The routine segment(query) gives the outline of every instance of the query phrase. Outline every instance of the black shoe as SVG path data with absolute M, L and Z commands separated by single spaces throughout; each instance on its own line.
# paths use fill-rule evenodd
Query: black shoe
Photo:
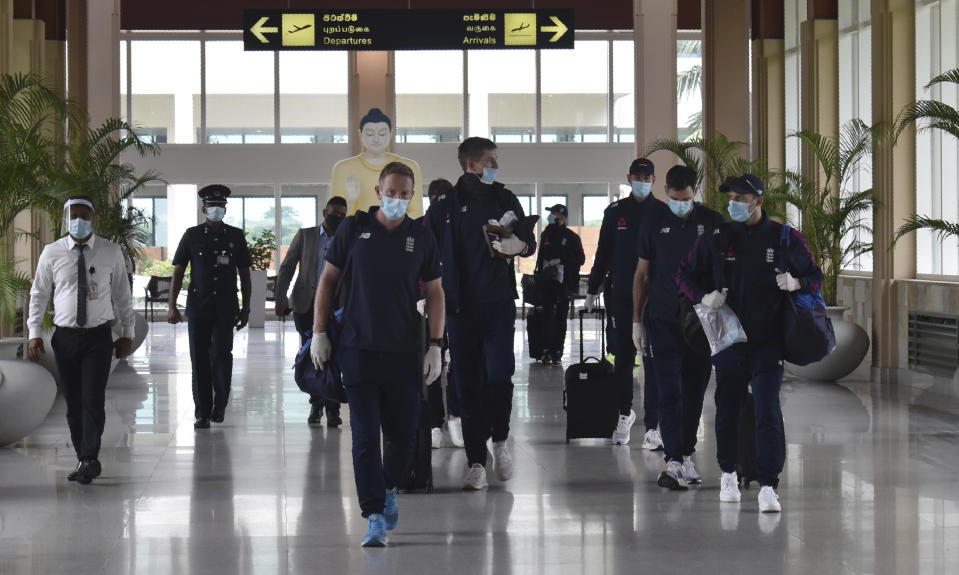
M 318 426 L 321 424 L 322 412 L 322 408 L 315 406 L 311 406 L 310 414 L 307 421 L 309 426 Z
M 337 428 L 342 424 L 342 420 L 339 413 L 335 412 L 331 410 L 327 410 L 326 414 L 327 416 L 327 426 L 331 428 Z
M 195 420 L 194 427 L 196 429 L 206 429 L 210 427 L 210 420 L 207 418 L 198 418 Z
M 214 409 L 210 418 L 210 421 L 217 423 L 222 423 L 224 420 L 224 410 L 218 410 Z
M 81 484 L 87 484 L 91 483 L 93 479 L 100 476 L 102 469 L 100 462 L 97 460 L 92 460 L 94 461 L 82 462 L 77 467 L 75 481 Z
M 81 469 L 84 465 L 83 462 L 79 462 L 75 470 L 69 473 L 65 478 L 69 481 L 75 481 L 79 478 Z

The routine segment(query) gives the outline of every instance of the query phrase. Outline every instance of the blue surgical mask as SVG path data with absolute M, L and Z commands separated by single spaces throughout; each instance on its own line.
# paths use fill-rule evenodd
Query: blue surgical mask
M 668 202 L 668 205 L 671 211 L 678 217 L 682 218 L 692 210 L 693 206 L 693 200 L 681 201 L 670 198 Z
M 650 182 L 633 181 L 631 185 L 632 185 L 632 192 L 635 197 L 639 199 L 644 199 L 651 193 L 652 189 L 652 183 Z
M 485 184 L 490 184 L 494 183 L 497 173 L 498 169 L 494 168 L 484 167 L 483 171 L 483 175 L 480 177 L 480 181 Z
M 70 219 L 69 226 L 69 234 L 76 238 L 81 239 L 89 237 L 92 233 L 92 222 L 90 221 L 79 218 Z
M 553 214 L 549 214 L 547 218 L 547 223 L 550 225 L 556 224 L 556 220 L 557 220 L 556 216 Z
M 736 222 L 746 222 L 752 215 L 755 209 L 751 209 L 752 203 L 732 201 L 730 201 L 728 207 L 728 212 L 732 220 Z
M 213 222 L 218 222 L 222 221 L 225 215 L 226 211 L 226 207 L 215 206 L 211 206 L 206 208 L 205 212 L 208 219 Z
M 387 196 L 383 196 L 381 206 L 382 211 L 387 218 L 392 221 L 402 219 L 406 214 L 409 206 L 410 200 L 404 200 Z

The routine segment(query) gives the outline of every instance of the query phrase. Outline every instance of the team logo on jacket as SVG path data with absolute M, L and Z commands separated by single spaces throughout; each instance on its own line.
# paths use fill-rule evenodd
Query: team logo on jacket
M 620 217 L 618 220 L 617 225 L 618 230 L 623 230 L 628 229 L 627 223 L 624 217 Z
M 564 246 L 566 245 L 567 241 L 566 237 L 565 239 L 564 237 L 561 242 L 561 245 Z
M 766 253 L 766 263 L 774 263 L 774 259 L 775 251 L 773 248 L 767 248 Z
M 698 236 L 700 236 L 704 235 L 704 233 L 705 229 L 703 224 L 699 224 L 697 228 Z
M 359 235 L 359 239 L 369 239 L 371 235 L 370 232 L 364 232 Z
M 415 241 L 413 237 L 412 236 L 408 236 L 406 240 L 406 243 L 405 248 L 407 252 L 412 253 L 414 252 Z
M 670 233 L 670 227 L 662 227 L 660 233 L 662 234 L 666 234 Z

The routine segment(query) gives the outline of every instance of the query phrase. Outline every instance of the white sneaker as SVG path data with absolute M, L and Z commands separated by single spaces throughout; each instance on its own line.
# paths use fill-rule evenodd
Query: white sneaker
M 727 473 L 723 472 L 721 478 L 720 502 L 737 503 L 741 501 L 741 494 L 739 490 L 738 479 L 736 472 Z
M 513 472 L 513 464 L 510 451 L 506 441 L 494 442 L 493 447 L 494 466 L 498 477 L 501 481 L 506 481 L 512 478 Z
M 659 450 L 663 448 L 663 442 L 660 434 L 656 428 L 647 431 L 644 437 L 642 448 L 648 450 Z
M 613 442 L 617 444 L 624 445 L 629 443 L 630 439 L 631 428 L 636 418 L 636 414 L 634 410 L 630 410 L 630 414 L 627 416 L 620 415 L 616 428 L 612 435 Z
M 431 445 L 432 449 L 438 449 L 442 447 L 443 439 L 443 433 L 441 428 L 431 428 Z
M 683 474 L 688 483 L 693 484 L 698 484 L 702 482 L 702 477 L 696 470 L 693 462 L 690 456 L 684 456 L 682 466 L 683 470 Z
M 661 472 L 657 482 L 659 486 L 667 488 L 671 490 L 684 490 L 688 489 L 688 484 L 683 474 L 682 464 L 678 461 L 672 460 L 668 462 L 665 470 Z
M 777 513 L 781 512 L 781 506 L 779 502 L 779 498 L 774 489 L 770 486 L 763 486 L 760 490 L 758 497 L 759 509 L 760 513 Z
M 468 471 L 462 485 L 463 490 L 474 490 L 478 491 L 488 488 L 488 484 L 486 476 L 486 470 L 482 465 L 477 463 L 472 465 Z
M 465 444 L 463 436 L 462 425 L 462 420 L 458 417 L 449 417 L 447 425 L 451 441 L 455 447 L 464 447 Z

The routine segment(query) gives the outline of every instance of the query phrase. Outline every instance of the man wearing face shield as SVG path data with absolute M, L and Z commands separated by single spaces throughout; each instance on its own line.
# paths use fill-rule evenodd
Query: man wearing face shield
M 233 327 L 238 331 L 248 324 L 251 287 L 250 270 L 252 263 L 243 231 L 223 222 L 230 189 L 222 185 L 208 185 L 197 192 L 203 203 L 204 223 L 188 229 L 181 238 L 173 259 L 174 272 L 169 299 L 168 323 L 175 324 L 183 320 L 176 301 L 181 288 L 187 264 L 191 266 L 191 281 L 188 292 L 186 309 L 192 366 L 195 418 L 194 427 L 198 429 L 210 428 L 210 422 L 223 423 L 230 392 L 232 373 Z M 240 279 L 243 307 L 238 304 L 236 287 L 238 274 Z
M 372 206 L 379 206 L 379 201 L 374 191 L 378 183 L 380 171 L 388 163 L 399 162 L 408 166 L 412 170 L 416 182 L 422 182 L 419 165 L 416 161 L 389 152 L 393 132 L 391 119 L 378 108 L 372 108 L 359 120 L 359 135 L 363 150 L 360 154 L 337 162 L 332 169 L 331 194 L 345 197 L 348 202 L 348 214 L 351 215 L 358 210 L 368 211 Z M 414 189 L 414 196 L 409 208 L 409 217 L 416 219 L 424 214 L 419 193 Z
M 319 278 L 325 265 L 325 256 L 337 228 L 346 216 L 347 208 L 347 201 L 339 196 L 332 196 L 322 212 L 323 222 L 318 226 L 302 228 L 297 231 L 281 264 L 276 279 L 276 316 L 282 317 L 291 310 L 295 326 L 301 338 L 301 345 L 307 340 L 306 334 L 312 329 L 314 299 Z M 337 427 L 342 423 L 339 403 L 327 400 L 318 395 L 310 397 L 311 411 L 307 421 L 310 426 L 320 425 L 322 414 L 326 412 L 328 427 Z M 293 276 L 298 267 L 299 273 L 293 288 L 292 299 L 287 294 Z
M 651 191 L 656 179 L 654 163 L 645 158 L 637 158 L 630 165 L 627 176 L 631 192 L 629 196 L 613 203 L 605 210 L 601 226 L 599 240 L 588 284 L 585 306 L 589 312 L 594 308 L 600 288 L 604 286 L 604 298 L 607 309 L 609 349 L 615 356 L 614 369 L 619 417 L 612 439 L 615 444 L 628 444 L 631 438 L 631 428 L 637 416 L 632 408 L 634 379 L 633 372 L 637 351 L 632 341 L 630 329 L 633 311 L 632 292 L 633 277 L 637 265 L 639 236 L 647 219 L 660 213 L 664 207 Z M 662 449 L 662 442 L 657 427 L 659 423 L 655 377 L 647 350 L 639 350 L 644 356 L 644 420 L 646 431 L 642 448 L 652 450 Z
M 105 392 L 112 356 L 123 357 L 130 353 L 134 331 L 134 316 L 124 257 L 118 245 L 96 235 L 94 231 L 96 220 L 94 204 L 88 197 L 76 196 L 68 199 L 64 205 L 64 230 L 68 235 L 44 247 L 38 261 L 32 288 L 27 324 L 29 329 L 28 357 L 35 362 L 45 352 L 42 337 L 44 315 L 53 295 L 55 329 L 51 342 L 61 379 L 61 391 L 67 403 L 67 419 L 73 445 L 79 461 L 77 468 L 67 476 L 68 480 L 87 484 L 101 474 L 102 466 L 98 459 L 105 420 Z M 111 324 L 117 320 L 122 324 L 122 337 L 113 343 Z
M 548 224 L 541 234 L 537 259 L 535 280 L 536 291 L 544 309 L 544 342 L 546 347 L 540 354 L 542 364 L 561 363 L 566 335 L 566 324 L 569 308 L 569 298 L 579 290 L 579 269 L 585 262 L 585 256 L 580 236 L 567 227 L 568 208 L 564 205 L 558 204 L 549 208 Z
M 379 548 L 387 543 L 387 532 L 398 525 L 397 487 L 409 465 L 422 388 L 440 377 L 441 351 L 445 311 L 437 248 L 431 233 L 406 215 L 416 185 L 411 168 L 396 161 L 385 166 L 375 189 L 382 205 L 347 218 L 338 230 L 327 253 L 326 263 L 316 295 L 311 356 L 316 369 L 326 369 L 333 352 L 327 324 L 333 298 L 342 273 L 348 278 L 342 284 L 346 297 L 336 355 L 349 403 L 354 475 L 362 516 L 368 520 L 368 530 L 360 545 Z M 422 283 L 425 287 L 425 309 L 430 320 L 429 349 L 423 354 L 422 319 L 417 309 Z M 385 443 L 381 456 L 380 443 L 381 432 Z

